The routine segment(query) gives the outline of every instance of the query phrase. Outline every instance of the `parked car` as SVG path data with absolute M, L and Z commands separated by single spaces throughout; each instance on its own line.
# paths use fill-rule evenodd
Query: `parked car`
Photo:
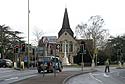
M 46 56 L 42 57 L 38 57 L 37 68 L 39 74 L 40 72 L 46 70 L 48 72 L 53 72 L 55 70 L 59 70 L 59 72 L 61 72 L 63 68 L 62 63 L 59 58 L 60 57 L 50 56 Z
M 9 59 L 0 59 L 0 67 L 5 67 L 3 68 L 7 67 L 11 68 L 13 66 L 13 62 Z

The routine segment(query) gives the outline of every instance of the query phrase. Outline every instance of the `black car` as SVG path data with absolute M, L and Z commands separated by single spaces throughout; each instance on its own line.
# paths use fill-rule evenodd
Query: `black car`
M 58 57 L 52 56 L 43 56 L 45 57 L 40 57 L 38 58 L 37 67 L 38 73 L 40 73 L 42 71 L 46 70 L 48 72 L 53 72 L 55 70 L 59 70 L 59 72 L 61 72 L 63 68 L 62 63 L 59 59 Z
M 11 60 L 7 59 L 0 59 L 0 67 L 5 67 L 3 68 L 7 67 L 11 67 L 10 68 L 13 66 L 13 62 Z

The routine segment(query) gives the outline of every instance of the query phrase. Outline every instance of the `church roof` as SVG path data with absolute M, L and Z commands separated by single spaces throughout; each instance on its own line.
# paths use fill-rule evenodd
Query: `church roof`
M 74 34 L 70 27 L 68 15 L 67 8 L 65 8 L 65 10 L 64 14 L 62 27 L 58 34 L 58 37 L 60 37 L 65 31 L 69 33 L 73 38 Z

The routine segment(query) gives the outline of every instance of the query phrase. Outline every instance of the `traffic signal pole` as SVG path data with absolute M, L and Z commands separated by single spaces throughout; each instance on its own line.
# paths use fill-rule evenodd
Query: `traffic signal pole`
M 82 44 L 82 49 L 83 47 L 82 54 L 82 60 L 81 67 L 82 69 L 81 70 L 83 71 L 84 64 L 83 60 L 84 48 L 84 44 Z

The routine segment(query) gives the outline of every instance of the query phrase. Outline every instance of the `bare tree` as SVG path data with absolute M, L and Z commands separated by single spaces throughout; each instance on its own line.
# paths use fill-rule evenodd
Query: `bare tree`
M 38 43 L 44 33 L 42 33 L 44 32 L 37 29 L 35 29 L 33 33 L 33 35 L 36 37 L 33 39 L 34 45 L 38 45 Z
M 97 15 L 95 16 L 90 17 L 90 18 L 86 24 L 79 24 L 77 25 L 76 30 L 77 36 L 79 34 L 82 38 L 87 39 L 93 39 L 93 55 L 92 57 L 91 55 L 93 62 L 96 56 L 95 55 L 95 51 L 97 48 L 98 47 L 103 46 L 107 37 L 109 34 L 107 29 L 103 29 L 104 24 L 105 26 L 104 21 L 101 16 Z

